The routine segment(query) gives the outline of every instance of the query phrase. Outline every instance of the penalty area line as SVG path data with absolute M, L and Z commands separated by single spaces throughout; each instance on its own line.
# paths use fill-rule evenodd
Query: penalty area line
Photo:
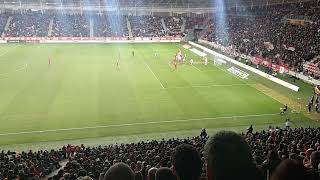
M 25 65 L 13 71 L 16 72 L 17 72 L 27 69 L 28 65 L 29 64 L 25 64 Z M 14 73 L 12 72 L 10 73 L 6 73 L 0 74 L 0 79 L 4 79 L 3 78 L 8 77 L 8 75 Z
M 148 67 L 149 70 L 157 80 L 160 84 L 162 88 L 162 89 L 166 89 L 165 88 L 162 83 L 152 70 L 148 64 L 143 60 L 144 64 Z
M 194 68 L 201 72 L 203 71 L 201 70 L 192 64 L 191 64 Z
M 201 121 L 219 119 L 228 119 L 233 118 L 231 119 L 237 118 L 256 117 L 271 116 L 275 116 L 280 114 L 278 113 L 271 113 L 269 114 L 255 114 L 249 115 L 229 116 L 216 117 L 208 118 L 193 118 L 187 119 L 167 120 L 161 121 L 145 122 L 141 122 L 135 123 L 106 125 L 97 126 L 93 126 L 74 128 L 52 129 L 45 130 L 31 131 L 18 132 L 4 133 L 0 134 L 0 136 L 19 135 L 27 134 L 44 133 L 54 132 L 67 131 L 79 130 L 94 129 L 104 128 L 119 127 L 133 126 L 140 125 L 160 124 L 167 123 L 177 123 L 182 122 Z
M 21 45 L 17 45 L 11 48 L 2 49 L 6 52 L 0 54 L 0 57 L 4 56 L 11 50 L 16 48 L 20 46 Z M 8 49 L 9 49 L 9 50 L 8 51 Z

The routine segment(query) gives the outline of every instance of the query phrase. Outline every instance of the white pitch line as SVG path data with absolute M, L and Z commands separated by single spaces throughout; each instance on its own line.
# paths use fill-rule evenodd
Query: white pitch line
M 182 122 L 199 121 L 209 120 L 220 119 L 227 119 L 232 118 L 232 119 L 236 118 L 249 117 L 253 117 L 272 116 L 279 115 L 279 113 L 272 113 L 268 114 L 257 114 L 249 115 L 229 116 L 218 117 L 206 118 L 195 118 L 187 119 L 167 120 L 163 121 L 143 122 L 126 124 L 118 124 L 99 126 L 93 126 L 74 128 L 73 128 L 53 129 L 33 131 L 16 132 L 6 133 L 0 134 L 0 136 L 17 135 L 25 134 L 44 133 L 52 132 L 65 131 L 79 130 L 90 129 L 106 128 L 115 127 L 123 127 L 128 126 L 145 125 L 153 124 L 172 123 Z
M 195 88 L 203 88 L 218 87 L 225 87 L 240 86 L 245 86 L 256 85 L 254 84 L 245 84 L 241 83 L 243 84 L 227 84 L 223 85 L 223 84 L 210 85 L 206 85 L 192 86 L 188 86 L 172 87 L 167 87 L 164 89 L 180 89 Z
M 25 64 L 25 65 L 20 68 L 19 68 L 13 71 L 15 71 L 16 72 L 21 71 L 27 68 L 28 64 Z M 9 77 L 7 75 L 12 73 L 13 72 L 9 73 L 4 73 L 0 74 L 0 77 Z
M 6 52 L 1 53 L 0 56 L 0 57 L 5 55 L 5 54 L 9 52 L 7 49 L 2 49 Z
M 201 70 L 192 64 L 193 67 L 197 69 L 197 70 L 201 72 Z
M 217 72 L 222 70 L 217 69 L 213 69 L 211 70 L 202 70 L 202 72 Z
M 165 88 L 162 83 L 152 70 L 148 64 L 143 60 L 144 64 L 148 67 L 149 70 L 157 80 L 160 84 L 162 88 L 162 89 L 166 89 Z
M 6 51 L 4 53 L 0 54 L 0 58 L 1 57 L 5 55 L 12 49 L 14 49 L 20 46 L 21 45 L 17 45 L 12 48 L 9 48 L 9 50 L 7 49 L 3 49 Z

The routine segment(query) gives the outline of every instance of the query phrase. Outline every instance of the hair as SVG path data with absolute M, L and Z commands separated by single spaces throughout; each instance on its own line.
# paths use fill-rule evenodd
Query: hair
M 157 169 L 156 167 L 153 167 L 149 169 L 148 172 L 148 180 L 155 180 L 155 176 Z
M 112 166 L 111 166 L 104 176 L 104 180 L 134 180 L 135 175 L 134 174 L 134 173 L 129 166 L 123 163 L 117 163 Z
M 259 174 L 257 169 L 254 164 L 252 154 L 250 148 L 248 144 L 243 137 L 238 134 L 234 132 L 228 131 L 222 131 L 209 138 L 206 144 L 204 149 L 204 153 L 207 163 L 207 169 L 208 179 L 211 180 L 211 178 L 215 180 L 231 180 L 244 178 L 244 176 L 247 180 L 256 179 L 260 179 L 261 175 Z
M 143 180 L 143 176 L 141 172 L 140 171 L 136 171 L 135 174 L 135 180 Z
M 320 153 L 319 151 L 316 151 L 312 152 L 312 153 L 310 157 L 311 165 L 313 169 L 318 169 L 318 166 L 320 162 Z
M 202 169 L 202 164 L 200 155 L 196 148 L 188 144 L 182 144 L 178 146 L 177 146 L 172 156 L 172 163 L 177 176 L 178 176 L 180 180 L 194 180 L 199 179 Z
M 162 167 L 158 169 L 155 176 L 155 180 L 176 180 L 176 178 L 171 169 L 166 167 Z
M 272 175 L 271 180 L 302 180 L 306 179 L 306 170 L 302 163 L 300 163 L 294 160 L 293 160 L 288 159 L 284 160 L 279 164 L 275 170 Z
M 82 180 L 94 180 L 89 176 L 85 176 L 80 179 Z

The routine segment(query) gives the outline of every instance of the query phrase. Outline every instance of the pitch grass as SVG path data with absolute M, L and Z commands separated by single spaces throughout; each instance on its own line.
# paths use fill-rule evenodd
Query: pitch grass
M 278 115 L 281 104 L 256 89 L 252 85 L 257 82 L 250 79 L 245 81 L 240 80 L 231 74 L 211 64 L 207 67 L 201 64 L 179 66 L 178 71 L 173 71 L 169 64 L 174 54 L 181 48 L 188 57 L 200 62 L 200 58 L 182 48 L 180 44 L 129 44 L 97 45 L 93 44 L 73 45 L 1 45 L 0 53 L 0 144 L 34 143 L 44 141 L 51 141 L 151 133 L 176 132 L 203 128 L 214 129 L 235 128 L 240 127 L 244 130 L 250 123 L 260 127 L 266 127 L 271 124 L 283 125 L 285 117 L 291 117 L 297 126 L 318 125 L 300 114 Z M 120 52 L 120 70 L 116 66 L 116 61 Z M 52 58 L 52 64 L 48 66 L 48 57 Z M 136 56 L 132 57 L 131 51 L 135 51 Z M 156 51 L 158 56 L 154 57 Z

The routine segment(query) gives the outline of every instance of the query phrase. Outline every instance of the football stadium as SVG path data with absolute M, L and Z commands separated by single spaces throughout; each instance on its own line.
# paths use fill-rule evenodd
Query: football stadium
M 0 0 L 0 180 L 36 180 L 41 179 L 64 180 L 237 180 L 320 180 L 320 4 L 319 0 L 125 0 Z

